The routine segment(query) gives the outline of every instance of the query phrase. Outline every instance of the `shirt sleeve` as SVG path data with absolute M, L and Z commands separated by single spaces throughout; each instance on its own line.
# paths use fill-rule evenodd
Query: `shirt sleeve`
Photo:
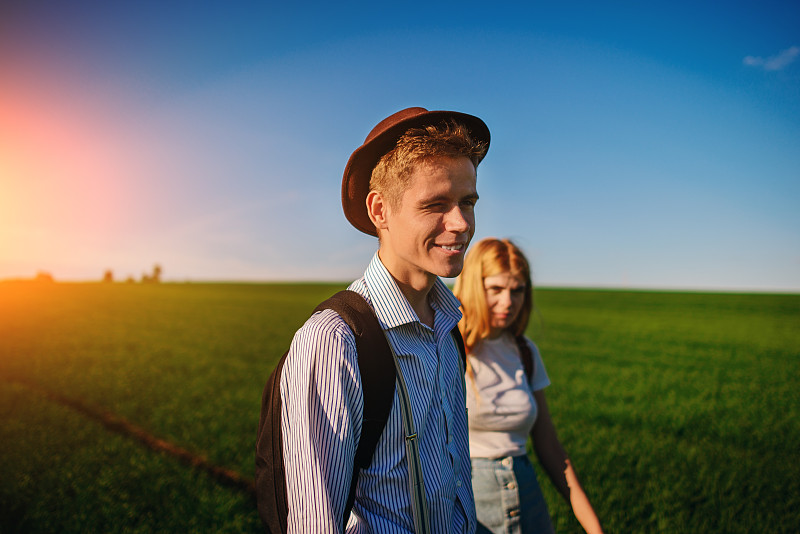
M 340 316 L 331 310 L 325 310 L 314 314 L 294 336 L 281 378 L 283 448 L 289 511 L 287 520 L 289 533 L 320 533 L 341 532 L 343 515 L 352 475 L 355 450 L 360 437 L 363 405 L 354 335 Z
M 526 337 L 525 339 L 531 348 L 534 362 L 534 371 L 532 381 L 532 390 L 537 391 L 541 390 L 550 385 L 550 380 L 538 348 L 531 340 Z

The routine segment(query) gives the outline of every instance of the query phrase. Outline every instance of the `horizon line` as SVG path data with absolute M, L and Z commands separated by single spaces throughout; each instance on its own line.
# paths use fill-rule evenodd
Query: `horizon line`
M 101 279 L 56 279 L 42 280 L 35 277 L 9 277 L 0 279 L 0 284 L 9 283 L 54 284 L 98 284 L 121 285 L 150 285 L 167 284 L 178 285 L 182 284 L 257 285 L 349 285 L 353 280 L 297 279 L 237 279 L 167 278 L 157 282 L 144 282 L 140 279 L 105 281 Z M 761 294 L 784 295 L 800 295 L 800 288 L 759 287 L 685 286 L 659 286 L 611 284 L 591 284 L 563 283 L 561 284 L 534 284 L 534 289 L 552 290 L 658 292 L 693 293 Z M 448 287 L 452 287 L 454 278 L 441 278 Z

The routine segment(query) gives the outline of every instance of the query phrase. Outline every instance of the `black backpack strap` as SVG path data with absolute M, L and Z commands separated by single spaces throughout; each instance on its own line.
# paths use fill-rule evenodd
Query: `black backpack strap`
M 356 487 L 360 470 L 369 466 L 379 439 L 386 425 L 390 413 L 395 390 L 396 372 L 392 355 L 383 331 L 373 310 L 363 297 L 354 291 L 344 290 L 334 295 L 319 305 L 315 310 L 331 309 L 340 315 L 351 329 L 355 337 L 363 396 L 363 417 L 361 435 L 355 455 L 350 487 L 343 518 L 343 525 L 345 528 L 354 503 Z
M 466 357 L 465 346 L 463 338 L 457 325 L 451 332 L 451 336 L 452 336 L 455 342 L 461 358 L 462 362 L 462 370 L 466 369 Z
M 460 363 L 459 367 L 461 379 L 462 391 L 466 399 L 466 358 L 465 343 L 457 325 L 451 331 L 451 335 L 456 345 L 460 358 Z M 466 410 L 466 404 L 465 406 L 465 412 Z
M 530 384 L 533 376 L 534 366 L 533 355 L 530 347 L 523 335 L 517 335 L 515 338 L 528 382 Z

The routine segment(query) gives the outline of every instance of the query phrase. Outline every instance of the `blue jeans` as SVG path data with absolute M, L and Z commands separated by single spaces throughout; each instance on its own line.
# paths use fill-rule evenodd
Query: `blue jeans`
M 496 459 L 480 458 L 472 458 L 472 479 L 478 523 L 477 534 L 554 534 L 554 529 L 533 466 L 526 455 Z

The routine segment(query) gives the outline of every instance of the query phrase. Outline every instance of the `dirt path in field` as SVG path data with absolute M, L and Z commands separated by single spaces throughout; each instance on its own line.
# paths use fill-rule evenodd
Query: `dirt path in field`
M 210 476 L 222 484 L 242 491 L 255 499 L 255 486 L 253 481 L 244 477 L 239 473 L 213 464 L 204 457 L 153 435 L 144 429 L 108 411 L 92 407 L 79 399 L 68 397 L 31 382 L 12 378 L 5 381 L 21 385 L 52 401 L 81 413 L 98 422 L 108 429 L 112 431 L 140 442 L 153 451 L 167 454 L 176 458 L 183 463 L 199 470 L 207 472 Z

